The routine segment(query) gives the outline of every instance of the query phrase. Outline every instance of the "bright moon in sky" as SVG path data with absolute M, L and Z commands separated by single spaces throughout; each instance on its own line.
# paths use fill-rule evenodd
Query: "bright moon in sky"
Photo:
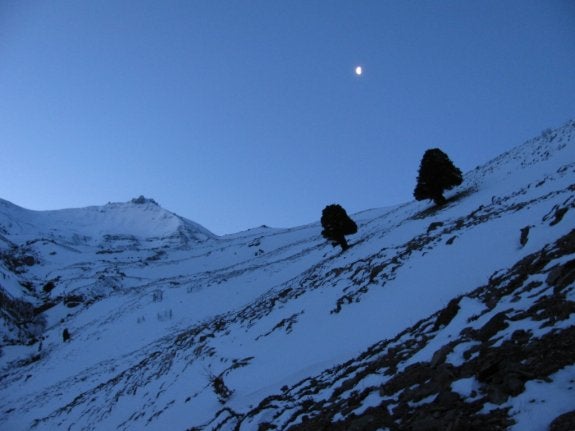
M 357 66 L 355 69 L 355 73 L 358 77 L 359 76 L 362 74 L 362 68 L 361 66 Z

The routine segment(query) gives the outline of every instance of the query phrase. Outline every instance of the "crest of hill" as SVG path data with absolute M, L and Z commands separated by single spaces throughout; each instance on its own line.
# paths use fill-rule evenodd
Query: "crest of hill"
M 494 186 L 500 189 L 514 189 L 524 180 L 526 175 L 531 177 L 543 173 L 547 174 L 554 171 L 565 163 L 565 160 L 575 160 L 575 146 L 571 145 L 575 137 L 575 120 L 570 120 L 564 126 L 554 129 L 546 129 L 539 136 L 529 140 L 505 152 L 483 165 L 477 167 L 466 174 L 463 187 L 488 188 Z
M 153 200 L 141 197 L 122 203 L 109 203 L 103 206 L 45 211 L 36 211 L 25 209 L 4 200 L 0 200 L 0 233 L 17 243 L 33 238 L 45 237 L 71 240 L 75 242 L 82 241 L 97 240 L 103 237 L 126 236 L 134 237 L 142 241 L 171 238 L 178 238 L 185 242 L 200 242 L 217 238 L 212 232 L 198 224 L 164 209 Z

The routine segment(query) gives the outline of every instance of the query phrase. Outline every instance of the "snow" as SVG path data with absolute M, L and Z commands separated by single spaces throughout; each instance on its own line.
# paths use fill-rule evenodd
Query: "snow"
M 477 395 L 480 385 L 473 376 L 469 378 L 465 378 L 454 381 L 451 385 L 452 390 L 460 395 L 465 398 L 473 398 Z
M 372 209 L 353 215 L 360 231 L 349 239 L 352 247 L 344 253 L 324 242 L 319 222 L 288 229 L 259 228 L 221 237 L 148 201 L 108 204 L 104 206 L 43 212 L 29 211 L 0 199 L 0 251 L 18 250 L 36 257 L 38 262 L 17 275 L 0 261 L 0 289 L 14 298 L 23 298 L 36 305 L 70 295 L 81 295 L 83 303 L 71 309 L 62 302 L 46 310 L 42 345 L 4 345 L 0 357 L 0 429 L 26 430 L 37 420 L 35 429 L 183 429 L 208 424 L 223 407 L 210 385 L 210 376 L 222 375 L 227 386 L 234 391 L 225 406 L 242 413 L 282 390 L 356 357 L 375 343 L 394 337 L 405 329 L 443 309 L 449 301 L 488 283 L 490 278 L 573 229 L 573 209 L 569 210 L 561 223 L 551 226 L 545 217 L 572 195 L 573 174 L 575 163 L 575 136 L 567 126 L 550 142 L 538 138 L 467 174 L 463 186 L 448 193 L 448 197 L 463 195 L 438 212 L 425 202 L 412 202 L 388 208 Z M 524 393 L 508 402 L 518 423 L 515 429 L 544 429 L 553 417 L 572 408 L 573 366 L 553 375 L 553 384 L 529 382 Z M 400 370 L 420 361 L 429 361 L 440 347 L 458 338 L 465 327 L 481 328 L 492 315 L 478 298 L 462 297 L 458 314 L 424 346 L 401 365 Z M 538 337 L 554 328 L 540 328 L 540 322 L 525 321 L 500 332 L 500 343 L 518 329 L 529 330 Z M 479 386 L 472 377 L 453 382 L 452 390 L 469 399 Z M 456 366 L 464 363 L 463 353 L 471 348 L 471 342 L 458 344 L 446 359 Z M 375 387 L 384 377 L 371 374 L 349 391 Z M 356 414 L 379 403 L 380 395 L 372 391 Z M 532 225 L 526 246 L 519 245 L 520 228 Z M 327 400 L 334 390 L 328 387 L 313 396 L 316 401 Z M 47 280 L 57 280 L 51 293 L 41 292 Z M 14 364 L 40 354 L 40 359 L 22 367 Z M 529 307 L 534 300 L 523 296 L 515 306 Z M 70 343 L 61 342 L 64 327 L 73 334 Z M 35 292 L 23 290 L 20 281 L 32 282 Z M 562 321 L 555 328 L 572 326 L 571 321 Z M 492 314 L 512 304 L 503 302 Z M 427 230 L 435 222 L 442 223 L 432 231 Z
M 511 414 L 517 422 L 511 429 L 511 431 L 547 431 L 552 419 L 562 414 L 572 411 L 575 405 L 573 400 L 575 399 L 575 366 L 568 366 L 549 377 L 554 384 L 548 384 L 547 382 L 537 381 L 527 382 L 525 391 L 510 402 L 504 407 L 511 406 Z

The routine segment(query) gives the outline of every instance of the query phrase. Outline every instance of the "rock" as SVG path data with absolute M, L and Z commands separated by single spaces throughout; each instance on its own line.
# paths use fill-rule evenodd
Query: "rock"
M 575 430 L 575 410 L 572 411 L 559 416 L 551 422 L 549 427 L 549 431 L 571 431 Z
M 454 348 L 449 344 L 445 345 L 436 351 L 433 355 L 430 364 L 432 368 L 436 368 L 439 365 L 444 363 L 447 356 L 452 350 Z
M 69 308 L 73 308 L 76 307 L 84 302 L 84 300 L 83 296 L 79 295 L 69 295 L 65 297 L 63 301 L 65 305 Z
M 462 401 L 461 397 L 458 393 L 451 391 L 446 390 L 439 393 L 433 402 L 433 404 L 447 408 L 453 408 Z
M 546 280 L 547 284 L 554 287 L 554 291 L 556 292 L 561 290 L 573 283 L 575 280 L 575 259 L 564 264 L 555 267 L 550 270 Z
M 508 398 L 508 395 L 503 392 L 499 387 L 495 387 L 488 391 L 487 398 L 489 402 L 493 404 L 500 405 L 506 402 Z
M 43 288 L 42 288 L 45 293 L 50 293 L 55 287 L 55 285 L 53 281 L 48 281 L 48 282 L 44 284 Z
M 150 198 L 147 198 L 142 195 L 141 195 L 137 198 L 133 198 L 130 202 L 137 205 L 141 205 L 149 203 L 159 206 L 155 200 Z
M 553 226 L 561 222 L 564 216 L 567 212 L 569 208 L 570 207 L 564 207 L 556 209 L 554 216 L 554 219 L 550 222 L 549 226 Z
M 538 299 L 537 302 L 527 311 L 532 314 L 532 319 L 538 321 L 547 320 L 542 326 L 549 326 L 554 325 L 557 321 L 568 320 L 571 314 L 575 313 L 575 302 L 568 300 L 561 294 L 553 294 L 555 295 L 544 296 Z
M 436 431 L 440 429 L 442 424 L 440 420 L 432 417 L 421 417 L 423 418 L 416 419 L 411 425 L 410 429 L 413 431 Z
M 450 388 L 451 383 L 455 380 L 456 373 L 455 372 L 455 367 L 451 364 L 447 363 L 443 363 L 438 366 L 433 375 L 432 378 L 433 383 L 436 384 L 439 389 L 443 389 Z
M 456 298 L 451 300 L 445 308 L 440 312 L 435 322 L 433 330 L 437 330 L 444 326 L 448 325 L 456 315 L 460 309 L 459 304 L 460 298 Z
M 527 344 L 527 343 L 531 337 L 531 331 L 528 331 L 521 329 L 514 331 L 511 336 L 511 339 L 514 344 L 523 344 L 521 345 Z
M 375 418 L 373 416 L 369 415 L 364 415 L 357 418 L 351 420 L 351 421 L 347 426 L 347 430 L 350 431 L 362 431 L 366 429 L 369 429 L 369 425 L 375 422 Z
M 524 388 L 524 383 L 518 375 L 514 374 L 510 374 L 505 377 L 504 382 L 504 392 L 512 396 L 516 396 L 523 392 Z
M 529 226 L 526 226 L 520 230 L 521 234 L 520 235 L 520 242 L 521 246 L 525 246 L 526 245 L 528 241 L 528 237 L 531 226 L 527 225 Z
M 23 264 L 27 266 L 32 266 L 36 264 L 36 259 L 32 256 L 23 256 L 22 259 Z
M 478 332 L 476 336 L 478 339 L 484 342 L 488 341 L 491 338 L 498 332 L 508 327 L 507 316 L 505 312 L 500 312 L 493 316 Z
M 429 233 L 434 230 L 442 226 L 443 226 L 444 223 L 442 222 L 433 222 L 428 226 L 427 233 Z

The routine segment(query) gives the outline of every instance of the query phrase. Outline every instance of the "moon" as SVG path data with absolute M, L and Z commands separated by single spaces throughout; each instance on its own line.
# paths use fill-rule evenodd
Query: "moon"
M 355 69 L 355 74 L 358 76 L 362 75 L 363 71 L 362 67 L 361 66 L 357 66 Z

